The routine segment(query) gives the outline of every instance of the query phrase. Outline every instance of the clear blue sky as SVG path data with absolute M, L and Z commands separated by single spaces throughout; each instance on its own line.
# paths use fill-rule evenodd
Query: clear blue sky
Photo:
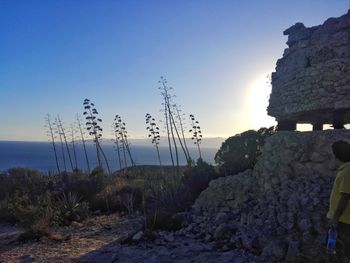
M 265 76 L 273 71 L 277 59 L 282 55 L 287 38 L 281 32 L 297 22 L 303 22 L 307 27 L 323 23 L 329 17 L 336 17 L 346 13 L 350 4 L 349 0 L 283 0 L 179 1 L 91 1 L 70 1 L 0 0 L 0 103 L 1 117 L 0 140 L 46 140 L 43 117 L 48 113 L 53 115 L 60 114 L 67 125 L 73 121 L 75 114 L 83 111 L 82 102 L 86 97 L 94 101 L 103 119 L 105 136 L 110 137 L 110 126 L 116 113 L 121 115 L 126 122 L 130 136 L 137 138 L 146 137 L 144 115 L 149 112 L 160 119 L 161 98 L 157 89 L 159 76 L 165 76 L 177 95 L 176 101 L 181 105 L 185 113 L 194 114 L 200 122 L 205 136 L 229 136 L 245 130 L 273 124 L 273 120 L 265 115 L 269 91 Z

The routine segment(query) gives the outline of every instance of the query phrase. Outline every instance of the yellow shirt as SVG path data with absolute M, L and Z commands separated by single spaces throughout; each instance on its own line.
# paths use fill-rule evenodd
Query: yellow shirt
M 330 198 L 330 205 L 329 210 L 327 216 L 328 218 L 332 219 L 336 210 L 339 201 L 341 196 L 341 193 L 345 193 L 350 194 L 350 164 L 348 161 L 347 163 L 343 163 L 339 168 L 334 182 L 333 187 Z M 339 221 L 343 223 L 350 224 L 350 202 L 349 202 L 343 213 L 340 218 Z

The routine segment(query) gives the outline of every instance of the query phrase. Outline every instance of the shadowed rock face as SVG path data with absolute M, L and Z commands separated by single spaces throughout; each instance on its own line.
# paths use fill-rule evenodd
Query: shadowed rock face
M 279 132 L 267 138 L 256 164 L 253 169 L 234 175 L 216 179 L 211 181 L 208 188 L 201 193 L 193 207 L 199 214 L 190 223 L 189 227 L 190 231 L 203 236 L 208 240 L 212 239 L 232 247 L 243 249 L 271 258 L 269 262 L 346 262 L 342 254 L 338 252 L 339 260 L 327 261 L 324 244 L 328 224 L 326 216 L 328 210 L 330 194 L 339 163 L 334 157 L 331 147 L 332 143 L 339 140 L 350 140 L 350 130 L 330 130 L 325 131 L 299 132 L 289 131 Z
M 277 61 L 276 72 L 272 72 L 272 92 L 270 96 L 269 105 L 267 110 L 269 115 L 275 117 L 277 121 L 290 121 L 300 123 L 311 123 L 334 124 L 334 112 L 341 112 L 344 123 L 350 123 L 350 9 L 348 13 L 338 18 L 330 18 L 321 25 L 308 28 L 301 23 L 297 23 L 283 32 L 288 35 L 287 48 L 284 52 L 283 57 Z

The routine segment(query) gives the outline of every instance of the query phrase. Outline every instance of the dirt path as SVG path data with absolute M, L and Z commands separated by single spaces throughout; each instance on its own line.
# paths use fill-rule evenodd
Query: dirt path
M 0 262 L 72 262 L 76 259 L 94 250 L 98 250 L 102 247 L 112 243 L 122 241 L 142 228 L 142 220 L 139 218 L 120 217 L 116 214 L 113 215 L 93 217 L 86 220 L 82 223 L 74 223 L 68 227 L 63 227 L 56 230 L 48 237 L 44 237 L 38 242 L 33 241 L 22 243 L 14 242 L 0 243 Z M 9 227 L 1 227 L 0 237 L 7 235 L 5 232 L 9 233 Z
M 116 214 L 106 216 L 104 215 L 88 219 L 81 223 L 74 223 L 70 226 L 57 229 L 49 237 L 45 237 L 38 241 L 32 241 L 24 243 L 13 242 L 14 233 L 18 233 L 18 229 L 8 226 L 4 226 L 0 227 L 0 238 L 12 233 L 12 240 L 9 238 L 0 243 L 0 262 L 22 262 L 94 262 L 98 263 L 103 262 L 125 262 L 129 263 L 138 262 L 198 262 L 202 263 L 213 262 L 217 263 L 224 262 L 246 263 L 263 262 L 262 260 L 253 255 L 239 250 L 218 251 L 212 244 L 203 243 L 195 239 L 189 237 L 178 235 L 168 232 L 159 232 L 156 239 L 151 242 L 148 240 L 141 240 L 130 244 L 122 244 L 125 240 L 129 240 L 133 236 L 142 229 L 142 219 L 135 217 L 120 217 Z

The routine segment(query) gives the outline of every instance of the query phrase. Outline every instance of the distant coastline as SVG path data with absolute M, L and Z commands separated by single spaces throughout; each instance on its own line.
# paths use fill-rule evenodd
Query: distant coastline
M 49 172 L 56 172 L 57 170 L 52 149 L 50 142 L 26 141 L 0 141 L 0 171 L 5 171 L 14 167 L 22 167 L 36 169 L 46 173 Z M 155 149 L 149 141 L 141 139 L 137 139 L 135 140 L 131 140 L 131 150 L 137 165 L 157 165 L 158 163 Z M 220 140 L 214 138 L 211 142 L 203 143 L 202 148 L 203 159 L 207 162 L 213 164 L 215 155 L 220 146 Z M 103 146 L 112 170 L 119 170 L 120 168 L 117 161 L 117 154 L 115 151 L 113 143 L 110 141 L 104 140 Z M 83 154 L 82 144 L 77 143 L 77 157 L 78 167 L 83 170 L 87 169 L 86 163 Z M 170 165 L 171 161 L 168 148 L 163 144 L 160 145 L 160 150 L 162 161 L 164 165 Z M 89 162 L 95 167 L 97 164 L 93 143 L 88 143 L 87 145 Z M 197 149 L 192 146 L 189 150 L 193 159 L 198 159 Z M 184 156 L 180 155 L 180 165 L 186 164 Z M 63 171 L 63 160 L 60 156 L 59 161 Z M 58 146 L 59 152 L 61 150 Z

